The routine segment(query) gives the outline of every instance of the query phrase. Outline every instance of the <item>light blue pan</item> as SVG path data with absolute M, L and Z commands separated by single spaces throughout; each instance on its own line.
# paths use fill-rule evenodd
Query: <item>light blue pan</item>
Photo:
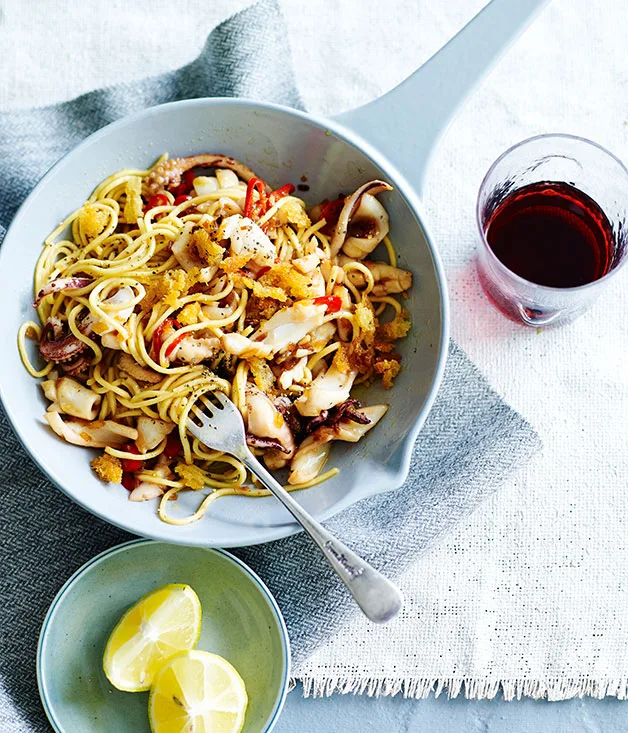
M 369 390 L 368 403 L 387 402 L 392 406 L 384 422 L 357 445 L 335 445 L 330 463 L 342 469 L 336 478 L 298 495 L 298 500 L 319 519 L 326 519 L 362 498 L 399 487 L 407 476 L 413 444 L 433 403 L 444 371 L 449 331 L 446 283 L 440 259 L 423 214 L 419 198 L 429 157 L 462 102 L 544 4 L 546 0 L 493 0 L 474 20 L 409 79 L 377 101 L 330 120 L 283 107 L 238 99 L 195 99 L 152 108 L 118 121 L 95 133 L 64 158 L 42 179 L 15 217 L 0 253 L 0 277 L 4 283 L 16 283 L 17 296 L 5 299 L 3 314 L 6 338 L 11 342 L 20 324 L 31 315 L 32 270 L 45 236 L 72 210 L 82 203 L 99 180 L 122 167 L 148 167 L 163 150 L 177 157 L 203 152 L 223 152 L 245 161 L 275 186 L 307 176 L 309 203 L 352 190 L 372 177 L 388 180 L 395 189 L 382 197 L 391 219 L 391 236 L 400 255 L 400 265 L 414 273 L 414 285 L 405 304 L 412 316 L 413 329 L 401 348 L 404 368 L 391 391 Z M 294 534 L 300 528 L 274 499 L 227 498 L 219 500 L 203 520 L 187 527 L 169 526 L 158 519 L 154 502 L 130 503 L 123 487 L 102 485 L 89 470 L 89 454 L 54 437 L 41 418 L 46 406 L 34 381 L 25 373 L 15 348 L 8 348 L 0 362 L 0 395 L 9 418 L 29 453 L 55 484 L 90 512 L 135 534 L 181 544 L 220 547 L 251 545 Z M 190 514 L 202 498 L 197 492 L 185 492 L 170 511 Z

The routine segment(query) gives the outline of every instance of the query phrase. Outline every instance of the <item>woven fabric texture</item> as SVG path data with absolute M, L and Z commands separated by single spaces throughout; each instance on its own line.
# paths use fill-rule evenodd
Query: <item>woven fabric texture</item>
M 426 552 L 465 518 L 511 474 L 541 448 L 537 434 L 493 390 L 460 348 L 452 343 L 443 387 L 416 445 L 411 475 L 403 489 L 360 502 L 329 522 L 331 528 L 400 583 L 408 599 L 402 617 L 376 633 L 371 625 L 355 636 L 362 620 L 329 570 L 303 536 L 237 551 L 265 580 L 276 595 L 287 620 L 294 651 L 294 675 L 305 680 L 308 692 L 352 686 L 376 692 L 394 691 L 418 676 L 424 666 L 419 645 L 409 667 L 405 650 L 393 674 L 381 671 L 381 661 L 394 657 L 395 646 L 405 649 L 423 623 L 415 600 L 422 595 L 421 582 L 411 574 Z M 121 116 L 147 106 L 188 97 L 240 95 L 302 107 L 288 60 L 290 52 L 282 16 L 275 4 L 265 1 L 233 17 L 211 33 L 199 58 L 176 71 L 143 81 L 130 82 L 93 92 L 55 106 L 2 112 L 0 118 L 0 223 L 7 225 L 17 206 L 52 162 L 91 132 Z M 4 730 L 46 730 L 46 724 L 38 701 L 34 670 L 37 634 L 46 609 L 63 581 L 84 562 L 101 550 L 129 537 L 87 514 L 49 484 L 25 454 L 3 418 L 0 429 L 4 516 L 3 559 L 4 578 L 0 619 L 4 642 L 0 663 L 0 726 Z M 319 676 L 311 661 L 318 655 L 337 660 L 336 650 L 352 640 L 361 644 L 362 652 L 344 657 L 336 667 L 321 662 Z

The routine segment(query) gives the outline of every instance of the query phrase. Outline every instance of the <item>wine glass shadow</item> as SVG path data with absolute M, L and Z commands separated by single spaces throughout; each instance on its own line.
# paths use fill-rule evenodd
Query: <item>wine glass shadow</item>
M 514 322 L 503 315 L 490 303 L 479 282 L 477 271 L 477 254 L 459 267 L 447 270 L 450 299 L 452 337 L 464 347 L 470 343 L 502 342 L 519 334 L 524 335 L 534 330 Z

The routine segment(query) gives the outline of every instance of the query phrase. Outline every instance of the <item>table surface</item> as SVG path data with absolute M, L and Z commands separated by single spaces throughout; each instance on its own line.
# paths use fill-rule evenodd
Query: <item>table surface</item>
M 79 37 L 93 12 L 87 3 L 75 3 L 72 12 L 50 6 L 45 14 L 34 14 L 18 0 L 6 0 L 0 9 L 5 65 L 0 90 L 0 110 L 58 101 L 121 78 L 116 59 L 128 66 L 123 78 L 138 78 L 170 69 L 190 60 L 199 51 L 208 29 L 231 12 L 249 4 L 251 0 L 217 0 L 205 5 L 203 21 L 191 11 L 191 0 L 176 5 L 179 21 L 177 42 L 171 54 L 160 54 L 153 49 L 163 17 L 145 16 L 151 31 L 129 42 L 133 23 L 100 24 L 97 38 Z M 627 730 L 628 705 L 616 700 L 577 699 L 554 704 L 526 699 L 514 702 L 455 699 L 406 700 L 399 696 L 374 699 L 350 695 L 319 699 L 304 699 L 298 686 L 289 696 L 275 733 L 304 732 L 426 731 L 444 733 L 575 733 L 579 731 L 613 733 Z M 357 35 L 348 34 L 354 43 L 329 44 L 320 48 L 312 43 L 299 51 L 306 58 L 299 65 L 301 86 L 309 108 L 328 113 L 377 96 L 420 62 L 483 4 L 483 0 L 463 0 L 451 4 L 452 19 L 442 19 L 442 37 L 425 36 L 419 44 L 398 30 L 396 54 L 400 61 L 371 83 L 358 85 L 364 99 L 347 100 L 342 86 L 309 84 L 311 75 L 330 73 L 332 55 L 348 78 L 366 58 L 366 48 Z M 604 101 L 588 100 L 576 120 L 573 104 L 568 111 L 575 121 L 566 125 L 564 105 L 559 103 L 518 114 L 524 120 L 517 128 L 511 109 L 496 103 L 492 107 L 494 114 L 485 120 L 484 136 L 494 141 L 473 168 L 455 146 L 455 134 L 445 139 L 436 171 L 442 180 L 458 181 L 457 176 L 447 175 L 449 168 L 481 170 L 509 143 L 504 132 L 521 137 L 543 129 L 565 129 L 594 137 L 613 147 L 624 141 L 609 121 L 608 130 L 601 124 L 605 117 L 585 111 L 604 107 Z M 459 304 L 454 313 L 457 337 L 510 401 L 518 406 L 517 388 L 498 375 L 474 340 L 478 335 L 470 319 L 476 314 Z M 596 75 L 607 73 L 597 85 L 587 76 L 587 90 L 598 89 L 602 99 L 625 78 L 612 83 L 610 64 L 590 64 Z M 446 256 L 454 295 L 467 283 L 461 277 L 462 265 L 450 254 Z M 47 37 L 55 22 L 64 29 L 61 52 L 51 57 Z M 516 73 L 516 56 L 495 73 L 487 92 L 499 87 L 501 75 Z M 448 14 L 447 6 L 425 0 L 421 4 L 422 22 L 438 11 Z M 283 2 L 290 24 L 296 27 L 302 15 L 293 3 Z M 461 123 L 467 124 L 476 107 L 494 98 L 477 96 Z M 449 235 L 435 205 L 430 212 L 444 239 Z M 571 27 L 560 36 L 558 45 L 574 46 Z M 387 10 L 384 19 L 392 29 L 400 13 Z M 617 22 L 617 43 L 608 43 L 609 49 L 618 49 L 621 23 Z M 154 5 L 146 0 L 136 12 L 138 16 Z M 371 13 L 379 12 L 380 4 L 374 0 L 368 3 Z M 614 14 L 624 13 L 621 1 L 614 0 Z M 322 53 L 314 70 L 309 63 L 314 53 Z M 134 54 L 129 64 L 123 52 L 133 45 Z M 530 361 L 539 358 L 530 345 Z M 334 10 L 340 12 L 340 3 L 332 3 Z M 320 98 L 311 92 L 320 88 Z M 574 12 L 574 27 L 579 16 Z M 481 317 L 491 318 L 484 310 Z M 558 89 L 557 99 L 564 101 Z
M 285 708 L 274 733 L 330 733 L 338 731 L 345 733 L 363 733 L 381 731 L 393 733 L 624 733 L 628 728 L 628 705 L 614 698 L 597 699 L 587 698 L 556 702 L 538 701 L 528 698 L 518 701 L 507 702 L 500 699 L 488 700 L 467 700 L 462 697 L 450 700 L 443 696 L 421 700 L 407 700 L 400 696 L 392 697 L 369 698 L 365 696 L 343 695 L 315 699 L 303 698 L 299 686 L 288 695 Z

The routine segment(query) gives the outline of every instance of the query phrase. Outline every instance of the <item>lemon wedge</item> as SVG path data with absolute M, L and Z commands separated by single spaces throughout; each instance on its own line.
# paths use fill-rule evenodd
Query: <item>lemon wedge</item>
M 130 692 L 149 690 L 156 675 L 166 660 L 182 650 L 192 649 L 197 643 L 200 635 L 202 614 L 200 602 L 192 587 L 182 584 L 170 584 L 153 591 L 142 598 L 124 614 L 110 635 L 104 652 L 103 667 L 108 680 L 118 689 Z
M 239 733 L 243 726 L 248 700 L 244 682 L 236 670 L 227 660 L 213 653 L 195 650 L 181 652 L 170 659 L 159 671 L 152 687 L 149 699 L 149 716 L 152 733 L 182 733 L 190 731 L 203 731 L 207 733 Z

